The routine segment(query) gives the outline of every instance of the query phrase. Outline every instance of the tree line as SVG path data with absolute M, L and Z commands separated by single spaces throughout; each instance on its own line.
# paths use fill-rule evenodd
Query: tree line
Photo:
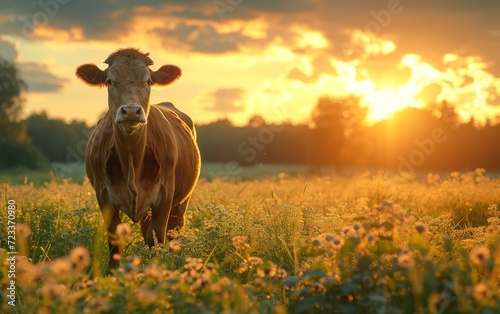
M 247 126 L 239 127 L 233 126 L 227 119 L 198 127 L 198 135 L 203 161 L 220 162 L 237 161 L 241 165 L 267 163 L 274 164 L 309 164 L 312 173 L 318 173 L 324 167 L 332 166 L 339 171 L 348 167 L 361 167 L 405 171 L 464 171 L 485 168 L 489 170 L 500 170 L 500 147 L 497 143 L 500 136 L 500 124 L 489 123 L 484 127 L 477 126 L 473 120 L 463 124 L 451 105 L 446 103 L 430 106 L 426 109 L 406 108 L 371 126 L 363 124 L 366 113 L 366 109 L 359 106 L 359 100 L 354 97 L 341 98 L 325 96 L 319 99 L 308 123 L 295 125 L 287 124 L 274 125 L 263 122 L 257 126 L 250 122 Z
M 257 164 L 309 164 L 312 172 L 319 173 L 323 167 L 333 166 L 337 171 L 349 167 L 366 167 L 409 171 L 432 170 L 469 170 L 481 167 L 491 170 L 500 170 L 500 147 L 497 143 L 500 133 L 500 125 L 490 121 L 486 126 L 478 127 L 473 121 L 461 123 L 452 105 L 445 103 L 430 106 L 426 109 L 406 108 L 386 119 L 371 126 L 364 124 L 368 110 L 360 105 L 359 99 L 353 96 L 341 97 L 324 96 L 318 99 L 309 119 L 302 124 L 280 123 L 267 123 L 261 115 L 253 115 L 245 126 L 234 126 L 229 120 L 224 119 L 208 124 L 197 126 L 198 140 L 203 162 L 235 162 L 242 166 Z M 0 60 L 0 171 L 21 167 L 31 169 L 39 169 L 51 165 L 83 162 L 86 142 L 93 128 L 83 122 L 75 121 L 68 123 L 61 120 L 49 118 L 45 112 L 35 114 L 21 120 L 23 101 L 21 94 L 27 87 L 19 78 L 15 66 L 4 60 Z

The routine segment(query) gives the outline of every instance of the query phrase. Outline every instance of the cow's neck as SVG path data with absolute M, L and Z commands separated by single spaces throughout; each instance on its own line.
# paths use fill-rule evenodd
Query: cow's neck
M 118 153 L 120 164 L 124 178 L 126 178 L 128 182 L 135 181 L 141 175 L 147 144 L 147 125 L 143 125 L 140 129 L 136 130 L 133 134 L 129 135 L 124 134 L 119 128 L 119 127 L 115 125 L 115 135 L 116 147 L 119 153 Z

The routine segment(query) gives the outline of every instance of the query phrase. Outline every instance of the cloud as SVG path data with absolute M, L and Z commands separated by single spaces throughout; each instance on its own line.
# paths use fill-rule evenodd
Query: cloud
M 43 64 L 36 63 L 30 62 L 20 63 L 19 67 L 22 79 L 27 83 L 29 92 L 53 92 L 61 90 L 65 84 L 69 82 L 69 80 L 64 78 L 59 77 L 52 73 L 47 65 Z
M 212 92 L 206 93 L 202 99 L 202 103 L 207 103 L 211 104 L 207 107 L 204 108 L 207 110 L 228 113 L 240 111 L 244 110 L 244 108 L 241 104 L 244 99 L 245 90 L 239 88 L 221 88 Z
M 0 36 L 0 58 L 2 58 L 10 62 L 15 62 L 18 56 L 18 52 L 14 43 L 10 41 L 6 38 Z
M 18 70 L 20 78 L 24 80 L 28 87 L 28 92 L 52 92 L 61 90 L 65 84 L 69 82 L 69 79 L 61 78 L 51 72 L 49 66 L 40 63 L 30 62 L 22 62 L 16 44 L 6 37 L 4 36 L 0 36 L 0 58 L 6 59 L 8 61 L 14 63 Z
M 326 55 L 320 55 L 315 57 L 311 64 L 312 69 L 312 73 L 309 75 L 305 73 L 301 70 L 297 68 L 293 68 L 289 73 L 287 78 L 289 79 L 302 81 L 303 83 L 310 84 L 316 83 L 322 73 L 323 74 L 337 75 L 336 70 L 332 65 L 329 59 Z
M 12 33 L 29 39 L 38 37 L 50 41 L 50 32 L 35 31 L 41 28 L 48 28 L 56 32 L 68 32 L 67 40 L 84 40 L 118 42 L 133 38 L 134 32 L 145 31 L 161 41 L 165 48 L 195 52 L 217 54 L 251 49 L 260 50 L 277 42 L 290 47 L 297 53 L 309 53 L 301 50 L 297 42 L 300 37 L 300 30 L 306 28 L 321 34 L 329 44 L 323 51 L 337 58 L 351 59 L 356 56 L 346 55 L 345 46 L 355 44 L 352 33 L 356 30 L 367 38 L 376 38 L 394 43 L 397 47 L 398 59 L 405 53 L 417 53 L 427 60 L 435 62 L 448 52 L 457 53 L 464 56 L 479 55 L 488 60 L 496 60 L 496 53 L 500 48 L 500 27 L 497 21 L 497 13 L 500 9 L 500 2 L 493 0 L 483 0 L 479 5 L 468 0 L 414 1 L 386 0 L 371 0 L 336 1 L 318 0 L 311 1 L 289 0 L 267 1 L 263 0 L 226 2 L 231 5 L 231 10 L 225 11 L 221 21 L 214 1 L 196 0 L 187 2 L 180 0 L 151 0 L 138 2 L 133 0 L 111 1 L 88 0 L 82 1 L 45 0 L 41 1 L 15 1 L 3 6 L 0 15 L 0 32 L 6 34 Z M 247 30 L 252 27 L 248 23 L 260 21 L 266 24 L 261 37 L 248 36 Z M 500 77 L 500 64 L 494 63 L 491 67 L 492 72 Z M 366 49 L 379 49 L 372 45 L 367 45 Z

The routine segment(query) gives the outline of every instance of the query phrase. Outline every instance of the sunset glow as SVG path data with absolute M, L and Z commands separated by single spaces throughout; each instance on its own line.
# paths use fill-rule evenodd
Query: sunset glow
M 101 6 L 94 20 L 82 19 L 80 12 L 88 9 L 76 3 L 61 4 L 58 12 L 45 23 L 28 28 L 14 15 L 26 17 L 28 22 L 42 8 L 34 6 L 30 9 L 13 7 L 12 13 L 0 13 L 0 56 L 16 62 L 29 87 L 26 97 L 26 114 L 45 110 L 49 115 L 67 120 L 78 119 L 94 124 L 106 106 L 106 94 L 104 90 L 89 88 L 76 80 L 74 70 L 79 64 L 91 62 L 104 69 L 103 60 L 117 48 L 131 46 L 150 52 L 154 61 L 153 70 L 164 64 L 175 64 L 183 69 L 183 75 L 179 81 L 165 89 L 154 89 L 151 98 L 152 103 L 170 100 L 196 118 L 197 123 L 207 123 L 226 117 L 236 124 L 245 124 L 250 116 L 259 114 L 269 122 L 289 121 L 293 123 L 307 122 L 318 98 L 323 95 L 344 96 L 352 94 L 361 98 L 361 104 L 369 108 L 367 123 L 373 124 L 406 107 L 424 108 L 432 103 L 448 102 L 454 106 L 464 122 L 472 118 L 480 124 L 500 113 L 500 68 L 495 53 L 500 31 L 491 30 L 489 11 L 481 11 L 485 31 L 467 28 L 467 22 L 477 22 L 467 10 L 445 11 L 456 29 L 449 30 L 445 38 L 436 31 L 441 26 L 440 21 L 416 22 L 426 9 L 418 3 L 409 3 L 392 16 L 385 14 L 387 3 L 376 2 L 334 6 L 322 1 L 306 6 L 294 2 L 278 7 L 248 3 L 235 4 L 224 12 L 218 12 L 209 2 L 190 5 L 163 3 L 125 6 L 92 2 L 92 7 Z M 459 32 L 465 40 L 458 40 Z

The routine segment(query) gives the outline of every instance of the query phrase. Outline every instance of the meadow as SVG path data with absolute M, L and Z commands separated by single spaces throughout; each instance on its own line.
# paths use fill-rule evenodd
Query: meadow
M 500 218 L 497 206 L 500 202 L 500 179 L 478 169 L 469 173 L 431 174 L 421 177 L 408 173 L 359 173 L 348 177 L 291 175 L 285 173 L 249 180 L 232 178 L 200 179 L 190 204 L 186 226 L 167 244 L 150 249 L 145 246 L 138 226 L 123 217 L 123 227 L 115 239 L 124 245 L 121 267 L 110 272 L 106 269 L 107 245 L 101 217 L 93 190 L 88 182 L 74 183 L 68 179 L 57 179 L 36 185 L 28 180 L 20 184 L 2 184 L 0 194 L 4 209 L 0 210 L 0 258 L 6 263 L 0 269 L 0 312 L 5 313 L 404 313 L 500 313 L 500 249 L 499 244 Z M 16 248 L 15 269 L 15 306 L 9 305 L 10 269 L 8 242 L 9 206 L 15 201 Z

